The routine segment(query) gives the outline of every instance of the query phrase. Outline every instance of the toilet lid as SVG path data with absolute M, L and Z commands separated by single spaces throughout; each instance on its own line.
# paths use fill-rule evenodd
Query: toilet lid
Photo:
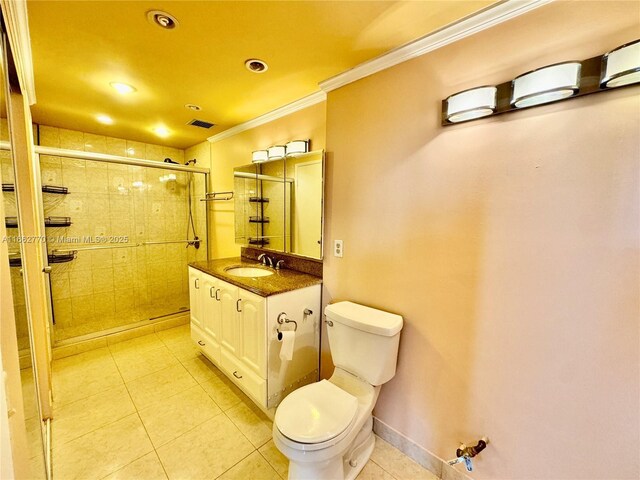
M 358 409 L 358 399 L 327 380 L 322 381 L 305 386 L 289 394 L 278 406 L 275 417 L 275 423 L 279 431 L 291 440 L 301 443 L 322 443 L 339 435 L 350 425 Z

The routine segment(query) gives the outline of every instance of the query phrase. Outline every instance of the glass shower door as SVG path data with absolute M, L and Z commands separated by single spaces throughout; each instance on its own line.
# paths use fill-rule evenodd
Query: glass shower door
M 45 216 L 69 221 L 51 227 L 48 236 L 49 256 L 53 260 L 51 278 L 54 318 L 54 336 L 56 344 L 71 342 L 142 325 L 150 321 L 189 310 L 187 262 L 207 258 L 205 203 L 198 200 L 205 194 L 204 174 L 157 168 L 42 155 L 41 160 L 43 183 L 55 180 L 67 189 L 66 193 L 44 199 Z

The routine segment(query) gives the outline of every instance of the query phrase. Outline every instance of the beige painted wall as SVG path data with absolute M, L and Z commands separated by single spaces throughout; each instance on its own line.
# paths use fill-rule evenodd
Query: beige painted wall
M 441 99 L 472 86 L 500 83 L 528 70 L 563 60 L 590 58 L 638 37 L 640 3 L 639 2 L 556 2 L 506 23 L 330 93 L 327 102 L 327 141 L 326 240 L 344 239 L 344 258 L 324 257 L 325 302 L 348 299 L 401 314 L 405 319 L 397 376 L 384 386 L 374 413 L 378 418 L 443 459 L 452 457 L 460 441 L 471 443 L 486 434 L 493 441 L 478 459 L 472 476 L 479 479 L 630 479 L 639 477 L 639 398 L 640 86 L 632 87 L 447 128 L 439 126 Z M 332 373 L 325 350 L 323 375 Z
M 233 191 L 233 168 L 251 163 L 251 151 L 297 139 L 311 139 L 311 150 L 325 149 L 326 102 L 318 104 L 273 121 L 211 144 L 211 191 Z M 210 230 L 209 234 L 211 258 L 220 258 L 238 256 L 241 248 L 234 241 L 234 201 L 227 202 L 210 202 L 209 208 L 210 214 Z

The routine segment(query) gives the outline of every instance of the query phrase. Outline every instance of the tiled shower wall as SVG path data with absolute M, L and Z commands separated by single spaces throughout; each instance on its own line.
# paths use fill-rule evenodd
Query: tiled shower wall
M 110 248 L 85 251 L 79 250 L 75 259 L 69 263 L 52 264 L 51 282 L 54 317 L 54 341 L 59 341 L 114 328 L 185 310 L 188 306 L 187 262 L 205 259 L 207 247 L 204 241 L 198 250 L 183 243 L 140 246 L 144 242 L 187 240 L 188 202 L 190 197 L 196 233 L 202 239 L 206 239 L 205 203 L 198 201 L 205 195 L 204 175 L 184 173 L 161 169 L 123 165 L 50 156 L 41 156 L 42 184 L 65 186 L 70 190 L 68 195 L 43 194 L 44 216 L 71 216 L 71 227 L 50 227 L 46 228 L 49 254 L 55 249 L 68 250 L 80 245 L 72 242 L 79 240 L 83 247 L 104 236 L 111 241 L 110 247 L 125 245 L 125 248 Z M 176 149 L 50 127 L 40 126 L 37 133 L 41 145 L 76 150 L 111 154 L 160 161 L 167 157 L 184 164 L 184 151 Z M 175 180 L 161 181 L 160 177 L 175 173 Z M 124 243 L 113 245 L 113 237 L 121 237 Z

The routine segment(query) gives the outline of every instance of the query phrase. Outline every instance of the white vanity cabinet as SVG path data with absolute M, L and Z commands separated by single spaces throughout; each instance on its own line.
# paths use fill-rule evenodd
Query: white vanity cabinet
M 264 297 L 231 284 L 189 266 L 191 314 L 191 336 L 202 352 L 261 407 L 266 411 L 276 406 L 285 395 L 294 389 L 317 380 L 320 315 L 320 284 L 314 285 L 291 291 Z M 281 345 L 277 337 L 278 329 L 289 330 L 295 328 L 293 323 L 280 325 L 277 321 L 278 315 L 283 312 L 297 324 L 294 354 L 291 361 L 282 361 L 279 356 Z

